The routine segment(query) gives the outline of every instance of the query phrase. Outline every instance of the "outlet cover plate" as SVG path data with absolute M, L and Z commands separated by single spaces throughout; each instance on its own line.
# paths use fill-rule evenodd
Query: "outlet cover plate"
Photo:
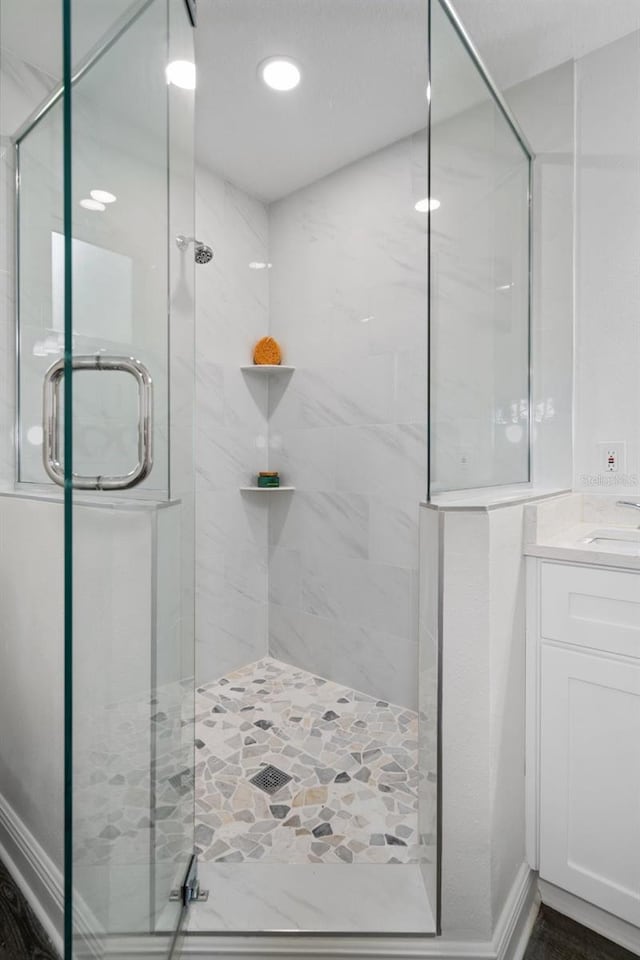
M 614 473 L 621 474 L 626 472 L 626 441 L 607 441 L 598 443 L 598 454 L 599 468 L 602 473 Z

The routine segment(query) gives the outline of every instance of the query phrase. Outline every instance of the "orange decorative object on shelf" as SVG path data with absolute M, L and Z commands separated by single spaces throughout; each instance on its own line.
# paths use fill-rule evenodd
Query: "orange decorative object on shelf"
M 258 341 L 254 348 L 253 359 L 254 364 L 259 365 L 280 365 L 282 357 L 280 346 L 274 338 L 267 336 Z

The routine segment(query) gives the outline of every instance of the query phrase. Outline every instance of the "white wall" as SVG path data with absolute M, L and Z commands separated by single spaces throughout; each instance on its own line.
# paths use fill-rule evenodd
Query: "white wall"
M 289 381 L 280 378 L 270 386 L 270 468 L 281 470 L 286 482 L 297 486 L 294 495 L 274 499 L 270 509 L 270 650 L 275 656 L 374 695 L 415 708 L 417 701 L 417 613 L 418 505 L 427 490 L 426 218 L 413 207 L 425 191 L 426 141 L 420 133 L 358 161 L 270 206 L 270 330 L 296 369 Z
M 0 496 L 0 609 L 2 613 L 2 629 L 0 635 L 0 675 L 3 679 L 0 700 L 0 794 L 19 816 L 58 865 L 62 864 L 63 822 L 62 815 L 63 769 L 63 532 L 61 505 L 22 501 Z
M 10 137 L 52 89 L 55 81 L 44 72 L 23 61 L 14 53 L 0 45 L 0 370 L 2 374 L 0 378 L 0 484 L 13 481 L 15 469 L 14 454 L 15 361 L 14 312 L 14 214 L 15 180 L 14 152 Z
M 197 169 L 196 232 L 199 239 L 214 248 L 214 258 L 209 264 L 196 266 L 196 498 L 197 677 L 200 683 L 208 682 L 241 665 L 267 655 L 267 540 L 268 506 L 263 495 L 242 495 L 238 488 L 254 483 L 257 472 L 268 467 L 267 380 L 241 373 L 240 366 L 251 363 L 254 343 L 269 332 L 268 301 L 269 271 L 249 269 L 249 263 L 268 261 L 268 228 L 266 207 L 199 165 Z
M 0 485 L 12 481 L 15 473 L 14 446 L 15 406 L 15 331 L 14 302 L 14 251 L 13 247 L 15 178 L 13 156 L 13 150 L 7 138 L 1 137 L 0 142 L 0 347 Z
M 640 31 L 581 58 L 576 65 L 577 100 L 576 339 L 575 489 L 636 494 L 640 491 L 640 294 L 640 109 Z M 626 464 L 621 463 L 618 474 L 606 473 L 603 462 L 607 442 L 626 442 Z

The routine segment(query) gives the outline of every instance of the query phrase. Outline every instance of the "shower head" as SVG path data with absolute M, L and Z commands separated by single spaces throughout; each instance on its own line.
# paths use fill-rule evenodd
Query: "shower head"
M 176 236 L 176 244 L 180 250 L 186 250 L 192 242 L 194 245 L 194 258 L 196 263 L 201 264 L 208 264 L 212 259 L 214 254 L 212 248 L 193 237 L 187 237 L 183 235 Z
M 213 257 L 213 249 L 207 245 L 200 243 L 196 241 L 194 252 L 195 262 L 199 264 L 205 264 L 210 262 Z

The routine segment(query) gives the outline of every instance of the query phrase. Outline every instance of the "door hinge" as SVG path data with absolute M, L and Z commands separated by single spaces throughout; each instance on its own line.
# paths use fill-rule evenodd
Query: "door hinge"
M 181 888 L 175 888 L 170 891 L 169 902 L 181 902 L 183 906 L 187 907 L 193 903 L 202 902 L 206 902 L 209 897 L 209 891 L 201 888 L 197 875 L 197 868 L 198 864 L 196 855 L 192 855 L 189 864 L 184 882 Z

